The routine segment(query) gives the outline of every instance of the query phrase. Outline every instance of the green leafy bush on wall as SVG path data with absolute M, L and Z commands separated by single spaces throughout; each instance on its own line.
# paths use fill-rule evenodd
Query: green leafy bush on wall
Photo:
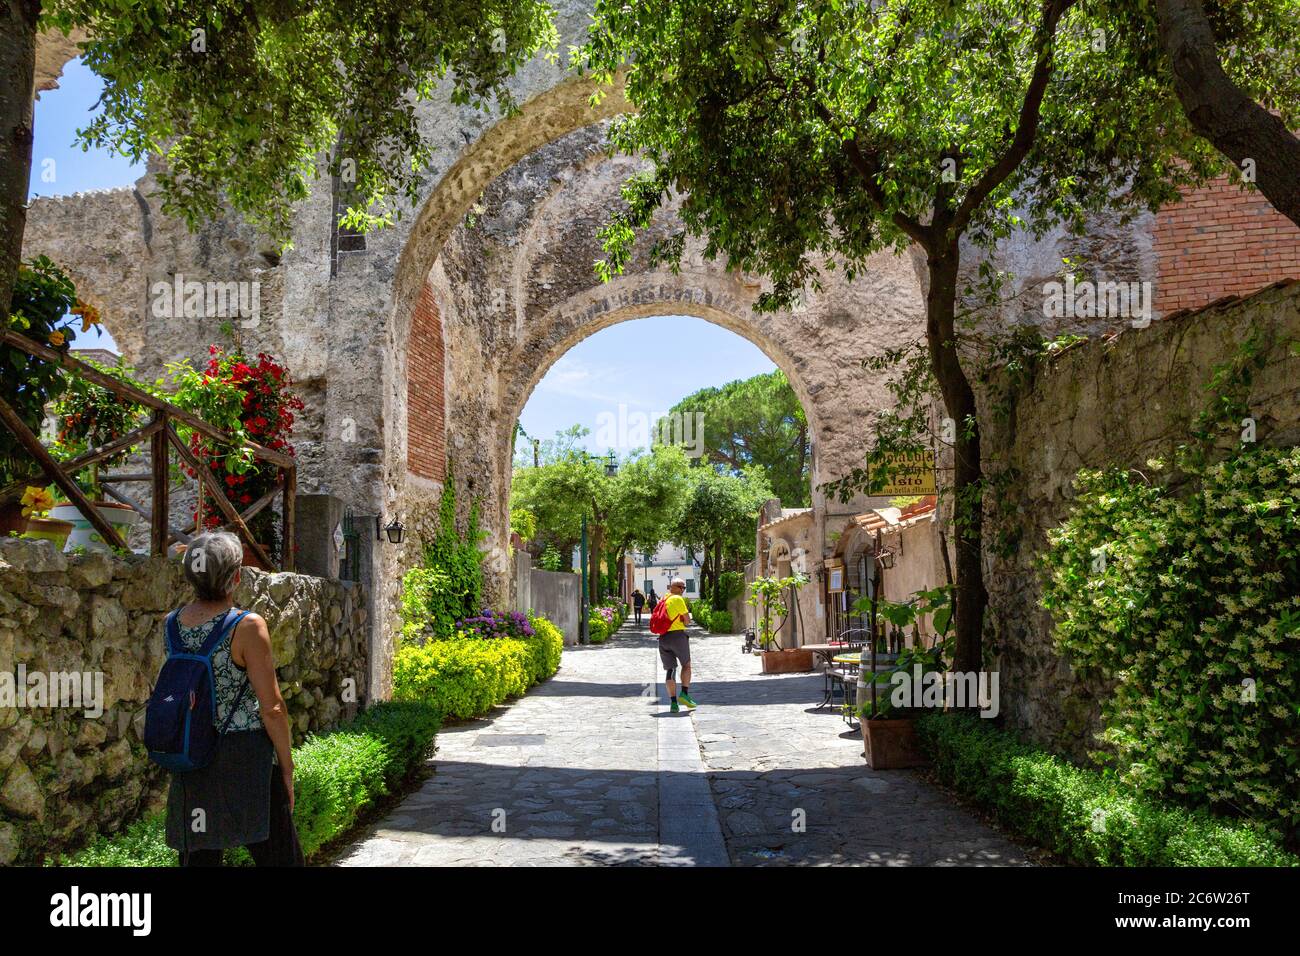
M 1300 449 L 1260 449 L 1207 468 L 1181 496 L 1126 472 L 1082 472 L 1075 510 L 1065 524 L 1051 534 L 1043 602 L 1057 616 L 1056 640 L 1075 666 L 1114 682 L 1114 690 L 1102 704 L 1107 751 L 1098 758 L 1116 766 L 1122 780 L 1136 789 L 1222 812 L 1268 821 L 1294 836 L 1300 826 L 1300 713 L 1296 703 L 1300 689 Z
M 939 780 L 991 813 L 1003 827 L 1077 864 L 1107 866 L 1300 866 L 1300 859 L 1282 849 L 1270 836 L 1250 824 L 1220 819 L 1131 793 L 1112 777 L 1071 765 L 1060 758 L 1030 746 L 976 716 L 932 712 L 917 719 L 917 733 Z
M 367 806 L 392 791 L 424 762 L 441 721 L 436 710 L 425 704 L 386 702 L 371 707 L 343 728 L 312 736 L 294 750 L 295 778 L 295 822 L 306 857 L 313 857 L 323 845 L 347 831 Z M 156 814 L 136 820 L 121 834 L 102 837 L 61 863 L 72 866 L 176 866 L 178 855 L 165 844 L 164 815 Z M 226 853 L 227 863 L 252 862 L 241 848 Z
M 711 633 L 728 634 L 733 633 L 733 622 L 730 612 L 714 610 L 710 613 L 708 629 Z
M 477 503 L 471 509 L 467 530 L 463 535 L 457 530 L 455 486 L 449 473 L 444 484 L 440 501 L 438 535 L 424 547 L 421 565 L 407 572 L 402 581 L 401 611 L 404 639 L 420 639 L 427 636 L 448 637 L 455 633 L 455 622 L 479 613 L 482 607 L 482 555 L 479 544 L 483 536 L 479 524 Z

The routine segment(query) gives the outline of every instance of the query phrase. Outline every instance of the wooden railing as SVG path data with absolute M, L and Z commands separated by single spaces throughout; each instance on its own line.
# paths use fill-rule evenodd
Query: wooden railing
M 197 523 L 180 530 L 171 526 L 168 517 L 171 487 L 169 446 L 198 479 L 197 515 L 202 516 L 208 498 L 224 518 L 224 527 L 234 530 L 254 557 L 266 567 L 275 566 L 262 545 L 253 538 L 247 523 L 282 495 L 282 540 L 280 570 L 294 571 L 296 464 L 294 457 L 250 441 L 239 441 L 192 413 L 107 374 L 67 354 L 56 351 L 12 330 L 0 330 L 0 343 L 56 365 L 112 392 L 119 398 L 153 410 L 151 421 L 119 438 L 63 462 L 56 461 L 10 405 L 0 397 L 0 421 L 16 438 L 40 469 L 0 489 L 0 504 L 20 496 L 30 483 L 40 481 L 42 474 L 62 491 L 110 546 L 127 548 L 119 533 L 100 515 L 71 476 L 81 470 L 149 440 L 151 473 L 100 477 L 104 493 L 131 508 L 151 523 L 151 553 L 164 554 L 173 540 L 188 543 Z M 176 422 L 220 443 L 250 450 L 254 457 L 278 466 L 277 485 L 260 499 L 239 512 L 207 465 L 201 463 L 176 432 Z M 152 481 L 152 503 L 148 510 L 113 485 L 129 481 Z

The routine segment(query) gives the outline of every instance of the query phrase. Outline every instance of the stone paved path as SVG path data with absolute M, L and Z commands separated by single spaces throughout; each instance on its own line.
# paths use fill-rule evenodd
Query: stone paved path
M 439 734 L 434 775 L 339 857 L 339 865 L 778 865 L 837 864 L 1024 865 L 1026 854 L 909 771 L 872 772 L 861 758 L 862 743 L 832 711 L 810 711 L 821 695 L 822 678 L 814 675 L 761 676 L 758 659 L 740 654 L 740 637 L 694 634 L 694 695 L 701 705 L 693 714 L 667 715 L 653 637 L 628 625 L 606 645 L 566 649 L 559 673 L 519 701 L 495 711 L 489 718 L 446 728 Z

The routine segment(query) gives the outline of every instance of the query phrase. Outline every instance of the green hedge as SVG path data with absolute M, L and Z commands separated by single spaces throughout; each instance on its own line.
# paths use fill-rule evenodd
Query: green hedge
M 563 645 L 563 635 L 545 619 L 533 617 L 531 621 L 536 635 L 526 639 L 504 638 L 483 639 L 460 636 L 419 645 L 403 644 L 394 659 L 394 699 L 401 701 L 418 701 L 432 706 L 443 718 L 468 719 L 485 714 L 493 707 L 512 697 L 522 696 L 530 687 L 552 675 L 558 667 Z
M 1124 791 L 1113 778 L 1075 766 L 1054 755 L 1035 748 L 975 717 L 937 713 L 924 715 L 917 720 L 918 735 L 940 781 L 988 811 L 1009 830 L 1048 849 L 1075 864 L 1109 866 L 1298 866 L 1300 860 L 1280 847 L 1274 840 L 1248 825 L 1193 812 Z
M 295 776 L 295 801 L 294 818 L 305 855 L 312 858 L 324 844 L 346 832 L 356 821 L 359 814 L 376 799 L 389 794 L 423 763 L 441 722 L 437 711 L 424 703 L 378 703 L 345 726 L 330 732 L 311 736 L 294 750 Z M 88 847 L 58 862 L 70 866 L 117 866 L 150 867 L 177 865 L 177 853 L 165 844 L 164 814 L 158 813 L 139 819 L 118 835 L 100 837 Z M 243 848 L 227 852 L 227 862 L 236 864 L 251 862 Z
M 729 634 L 734 633 L 732 615 L 727 611 L 713 610 L 710 614 L 708 629 L 712 633 Z

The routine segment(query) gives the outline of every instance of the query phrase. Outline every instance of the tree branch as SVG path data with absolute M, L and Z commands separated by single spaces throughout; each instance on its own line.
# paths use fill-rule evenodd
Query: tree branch
M 1247 160 L 1254 160 L 1257 187 L 1277 210 L 1300 226 L 1300 140 L 1277 117 L 1237 87 L 1223 68 L 1217 54 L 1215 38 L 1201 0 L 1157 0 L 1156 6 L 1161 43 L 1172 67 L 1174 89 L 1194 130 L 1240 168 Z
M 1019 114 L 1016 131 L 1006 149 L 994 165 L 988 168 L 966 195 L 949 223 L 948 241 L 954 241 L 963 233 L 971 218 L 992 191 L 1005 181 L 1028 154 L 1034 143 L 1041 112 L 1042 101 L 1049 83 L 1052 71 L 1052 42 L 1059 19 L 1077 0 L 1046 0 L 1038 33 L 1036 62 Z

